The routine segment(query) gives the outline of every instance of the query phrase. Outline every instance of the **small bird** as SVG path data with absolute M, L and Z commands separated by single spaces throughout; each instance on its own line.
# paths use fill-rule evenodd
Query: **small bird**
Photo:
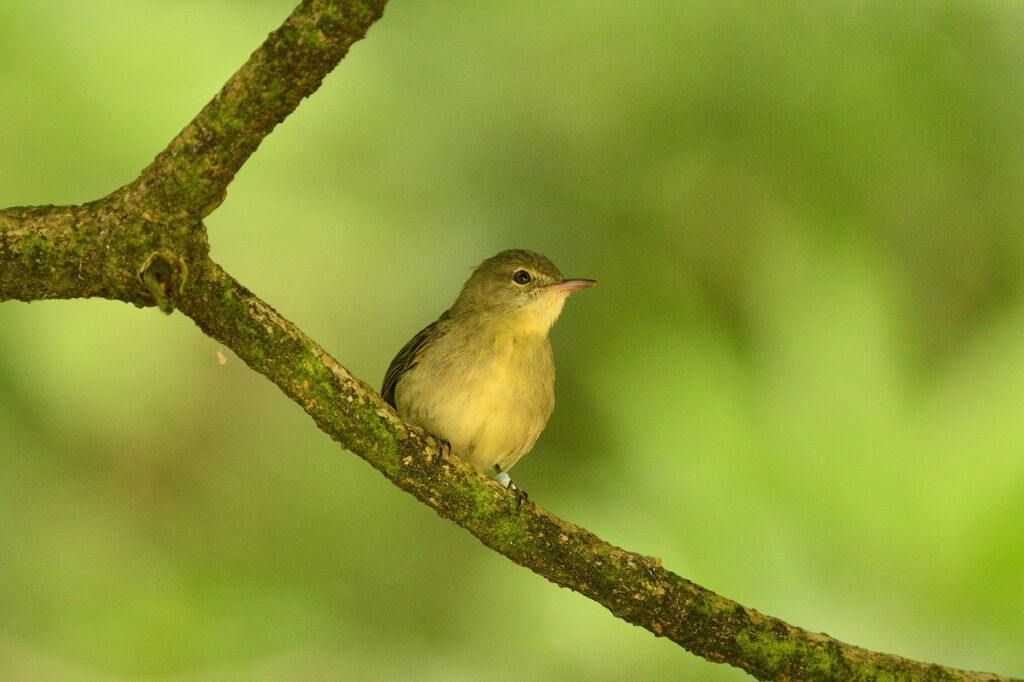
M 505 250 L 484 261 L 472 273 L 452 306 L 435 321 L 413 337 L 397 354 L 386 372 L 381 395 L 399 414 L 449 446 L 450 452 L 482 471 L 495 474 L 499 482 L 514 492 L 520 502 L 527 496 L 513 484 L 507 472 L 533 446 L 549 419 L 554 403 L 554 365 L 548 333 L 570 293 L 598 283 L 588 279 L 566 279 L 548 258 L 531 250 Z

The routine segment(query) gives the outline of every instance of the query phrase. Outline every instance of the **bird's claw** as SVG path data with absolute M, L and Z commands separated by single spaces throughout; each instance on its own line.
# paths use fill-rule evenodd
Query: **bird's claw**
M 451 455 L 451 445 L 449 441 L 433 433 L 428 432 L 428 436 L 436 442 L 439 452 L 445 455 Z
M 507 473 L 502 470 L 497 464 L 493 467 L 497 473 L 496 479 L 501 485 L 509 490 L 514 496 L 516 500 L 517 510 L 522 507 L 522 503 L 528 499 L 528 494 L 514 483 Z
M 516 507 L 518 511 L 521 507 L 523 502 L 528 500 L 528 493 L 524 490 L 518 487 L 510 481 L 508 487 L 516 499 Z

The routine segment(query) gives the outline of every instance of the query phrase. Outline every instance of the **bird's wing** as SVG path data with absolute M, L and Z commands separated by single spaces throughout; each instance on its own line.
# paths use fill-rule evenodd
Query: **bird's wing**
M 381 393 L 384 400 L 392 407 L 396 407 L 395 400 L 395 388 L 400 378 L 409 370 L 417 364 L 424 350 L 430 345 L 431 333 L 442 320 L 439 319 L 422 330 L 403 346 L 392 361 L 385 375 Z

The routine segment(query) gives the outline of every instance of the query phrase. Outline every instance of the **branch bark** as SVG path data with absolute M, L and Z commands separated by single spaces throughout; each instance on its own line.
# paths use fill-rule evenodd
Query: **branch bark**
M 307 336 L 210 260 L 203 218 L 222 201 L 230 180 L 267 134 L 313 91 L 382 13 L 385 1 L 304 0 L 188 125 L 134 181 L 99 200 L 79 206 L 15 207 L 0 211 L 0 300 L 65 299 L 96 296 L 181 312 L 275 384 L 310 415 L 321 430 L 375 467 L 396 485 L 479 538 L 487 546 L 552 581 L 597 601 L 618 617 L 675 642 L 699 656 L 736 666 L 763 680 L 1001 680 L 997 675 L 957 670 L 861 649 L 764 615 L 718 595 L 666 570 L 658 559 L 626 551 L 528 502 L 519 510 L 507 491 L 459 460 L 444 456 L 421 430 L 403 421 L 379 396 Z

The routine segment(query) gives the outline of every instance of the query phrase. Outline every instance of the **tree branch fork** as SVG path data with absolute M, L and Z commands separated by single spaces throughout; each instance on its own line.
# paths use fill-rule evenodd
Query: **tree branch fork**
M 0 210 L 0 301 L 100 297 L 187 315 L 207 334 L 232 350 L 254 370 L 266 376 L 311 416 L 320 429 L 383 473 L 393 483 L 479 538 L 485 545 L 559 585 L 572 589 L 605 606 L 611 613 L 710 660 L 729 663 L 765 680 L 919 679 L 924 680 L 1001 680 L 997 675 L 957 670 L 864 650 L 788 624 L 717 595 L 665 569 L 658 559 L 621 549 L 529 502 L 520 509 L 508 491 L 456 458 L 440 452 L 435 441 L 397 415 L 372 388 L 354 376 L 310 338 L 212 261 L 203 218 L 219 205 L 233 176 L 266 135 L 312 92 L 382 13 L 385 1 L 303 0 L 207 105 L 134 181 L 98 200 L 81 205 L 16 207 Z

